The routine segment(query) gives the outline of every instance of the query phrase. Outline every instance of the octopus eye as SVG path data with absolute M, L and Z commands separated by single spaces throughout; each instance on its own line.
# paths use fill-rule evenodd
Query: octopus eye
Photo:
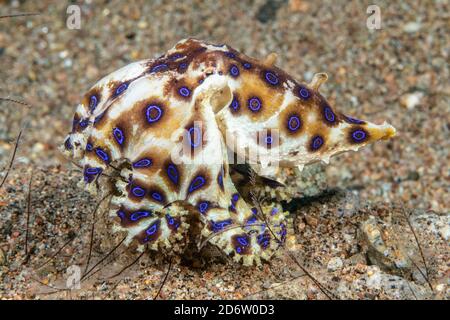
M 322 137 L 320 136 L 315 136 L 311 141 L 310 145 L 310 149 L 313 151 L 315 151 L 322 147 L 322 146 L 324 143 L 324 141 Z
M 279 80 L 275 73 L 268 71 L 266 71 L 264 75 L 265 79 L 269 84 L 274 85 L 274 86 L 279 84 Z
M 230 69 L 229 71 L 231 76 L 234 77 L 238 77 L 239 75 L 239 68 L 235 65 L 231 65 Z
M 124 83 L 120 84 L 116 89 L 115 92 L 115 96 L 117 96 L 124 92 L 128 87 L 128 83 Z
M 296 115 L 292 115 L 288 120 L 288 129 L 293 132 L 298 130 L 300 128 L 301 124 L 300 118 Z
M 187 87 L 183 86 L 184 87 L 179 88 L 178 92 L 181 96 L 185 97 L 189 97 L 191 92 Z
M 256 112 L 260 110 L 261 108 L 261 103 L 260 99 L 256 97 L 253 97 L 248 100 L 248 107 L 251 111 Z
M 323 111 L 324 116 L 327 121 L 331 123 L 334 123 L 336 119 L 336 118 L 334 113 L 329 106 L 324 106 Z
M 116 128 L 113 129 L 113 133 L 114 137 L 119 144 L 120 145 L 122 145 L 124 141 L 124 137 L 123 132 L 122 130 L 116 127 Z
M 298 96 L 304 100 L 305 100 L 309 99 L 311 95 L 309 91 L 306 87 L 303 86 L 299 86 L 298 89 Z
M 354 142 L 359 143 L 365 141 L 367 137 L 367 132 L 362 129 L 356 129 L 351 132 L 351 137 Z
M 153 123 L 159 121 L 162 116 L 163 112 L 161 107 L 157 105 L 148 105 L 146 111 L 146 116 L 147 120 L 149 123 Z
M 92 95 L 90 98 L 89 107 L 92 113 L 92 111 L 96 108 L 98 103 L 98 99 L 96 95 Z
M 150 167 L 152 164 L 152 160 L 147 158 L 142 158 L 144 159 L 139 160 L 134 163 L 133 162 L 133 167 L 136 168 L 141 168 Z

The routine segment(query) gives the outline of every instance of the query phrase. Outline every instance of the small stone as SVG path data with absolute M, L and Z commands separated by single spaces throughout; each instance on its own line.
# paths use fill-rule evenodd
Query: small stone
M 327 265 L 327 269 L 332 272 L 341 269 L 343 266 L 343 262 L 341 258 L 337 257 L 334 257 L 330 259 Z
M 411 110 L 420 104 L 421 100 L 423 97 L 423 93 L 421 92 L 415 92 L 407 94 L 406 94 L 401 97 L 400 100 L 401 105 L 409 110 Z
M 414 33 L 420 30 L 421 28 L 421 24 L 418 22 L 409 22 L 403 26 L 403 31 L 407 32 L 408 33 Z

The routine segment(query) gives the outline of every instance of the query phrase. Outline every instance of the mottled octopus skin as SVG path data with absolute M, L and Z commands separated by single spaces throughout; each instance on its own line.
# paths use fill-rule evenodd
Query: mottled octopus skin
M 316 161 L 328 162 L 332 155 L 349 150 L 355 150 L 371 142 L 392 137 L 396 130 L 386 123 L 378 125 L 346 116 L 333 110 L 318 90 L 326 78 L 326 74 L 317 74 L 309 85 L 297 83 L 294 79 L 274 65 L 275 55 L 271 54 L 263 61 L 256 60 L 238 52 L 226 45 L 214 45 L 195 39 L 181 40 L 161 58 L 132 63 L 104 77 L 90 89 L 76 109 L 72 129 L 62 148 L 83 167 L 84 177 L 83 182 L 87 189 L 94 192 L 100 186 L 114 186 L 111 215 L 118 218 L 118 230 L 127 231 L 126 244 L 135 240 L 141 246 L 178 252 L 182 252 L 191 221 L 198 221 L 203 226 L 199 243 L 207 240 L 246 265 L 259 264 L 262 258 L 268 260 L 286 238 L 286 215 L 275 205 L 266 212 L 264 221 L 258 211 L 242 199 L 230 178 L 229 155 L 234 143 L 245 147 L 234 151 L 260 175 L 276 178 L 277 165 L 302 167 Z M 111 167 L 120 170 L 120 174 L 115 174 Z M 191 154 L 185 154 L 181 150 L 190 150 Z M 260 158 L 252 157 L 257 151 Z

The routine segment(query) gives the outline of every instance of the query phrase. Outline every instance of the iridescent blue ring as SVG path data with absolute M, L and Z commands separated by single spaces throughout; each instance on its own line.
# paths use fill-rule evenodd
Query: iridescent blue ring
M 120 145 L 122 145 L 124 141 L 124 137 L 123 132 L 120 128 L 115 127 L 113 130 L 113 134 L 116 140 L 119 144 Z
M 276 85 L 279 84 L 279 80 L 276 74 L 270 71 L 266 71 L 265 74 L 265 78 L 268 83 L 272 85 Z
M 288 126 L 289 130 L 294 131 L 298 130 L 300 128 L 301 122 L 299 117 L 295 115 L 294 115 L 290 117 L 288 121 Z
M 178 92 L 181 96 L 185 97 L 189 97 L 189 96 L 191 92 L 186 86 L 185 86 L 178 88 Z
M 253 97 L 248 100 L 248 105 L 249 109 L 253 111 L 254 112 L 259 111 L 261 108 L 261 103 L 260 99 L 256 97 Z
M 149 123 L 153 123 L 159 121 L 162 116 L 163 112 L 161 107 L 157 105 L 148 105 L 146 111 L 146 116 L 147 120 Z M 156 110 L 157 114 L 154 116 L 152 116 L 152 111 L 153 111 Z

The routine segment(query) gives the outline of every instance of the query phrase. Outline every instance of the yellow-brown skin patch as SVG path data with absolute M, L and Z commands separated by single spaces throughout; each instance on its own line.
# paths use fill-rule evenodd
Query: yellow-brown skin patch
M 240 112 L 233 114 L 245 114 L 253 121 L 264 121 L 270 118 L 273 114 L 279 110 L 279 108 L 283 102 L 284 96 L 284 89 L 281 87 L 272 87 L 262 80 L 259 74 L 247 72 L 240 75 L 238 79 L 241 83 L 240 89 L 236 90 L 237 94 L 240 98 Z M 254 97 L 256 97 L 261 101 L 262 107 L 257 111 L 252 111 L 248 106 L 249 100 Z

